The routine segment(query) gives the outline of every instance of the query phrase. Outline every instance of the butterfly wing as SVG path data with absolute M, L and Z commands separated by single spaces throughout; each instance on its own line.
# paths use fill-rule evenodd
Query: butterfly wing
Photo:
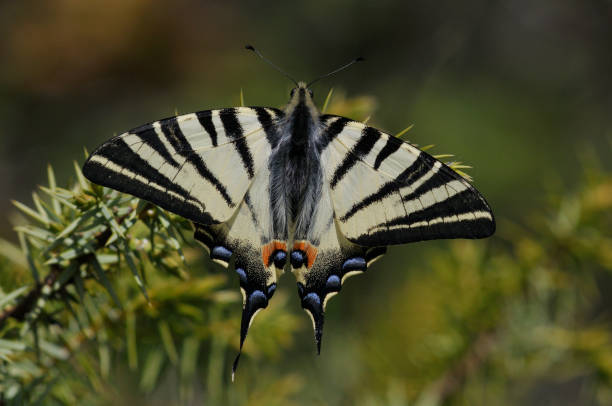
M 266 307 L 276 288 L 276 272 L 283 269 L 286 256 L 286 243 L 275 238 L 271 226 L 270 211 L 268 158 L 279 141 L 278 122 L 284 116 L 280 110 L 258 107 L 243 107 L 199 112 L 161 120 L 139 127 L 112 139 L 94 151 L 84 165 L 83 172 L 90 181 L 142 198 L 193 221 L 195 225 L 195 238 L 205 246 L 214 261 L 228 268 L 231 257 L 235 258 L 235 266 L 244 298 L 240 342 L 241 349 L 253 318 L 258 311 Z M 235 371 L 240 353 L 234 364 Z
M 250 325 L 258 312 L 267 306 L 276 289 L 276 276 L 283 272 L 287 254 L 287 242 L 274 235 L 270 207 L 270 175 L 268 167 L 264 165 L 256 174 L 253 182 L 235 214 L 227 221 L 221 224 L 195 224 L 195 238 L 205 246 L 214 261 L 228 268 L 230 259 L 234 258 L 235 270 L 240 280 L 240 288 L 243 298 L 243 309 L 240 334 L 240 350 L 241 351 Z M 232 379 L 240 357 L 240 352 L 233 363 Z
M 259 168 L 266 163 L 271 150 L 277 141 L 274 123 L 283 113 L 276 109 L 242 107 L 198 112 L 161 120 L 134 129 L 110 140 L 94 151 L 84 164 L 83 173 L 92 182 L 134 195 L 200 224 L 217 224 L 228 220 L 237 209 Z
M 495 222 L 490 207 L 482 195 L 462 177 L 446 165 L 408 143 L 366 125 L 335 116 L 323 116 L 322 120 L 328 128 L 343 127 L 327 138 L 325 170 L 330 189 L 336 217 L 343 235 L 353 243 L 364 246 L 380 246 L 443 238 L 483 238 L 492 235 L 495 230 Z
M 485 199 L 464 179 L 447 166 L 411 145 L 371 127 L 337 116 L 321 116 L 322 132 L 318 141 L 322 167 L 325 179 L 316 217 L 313 222 L 308 239 L 295 244 L 291 253 L 292 267 L 298 281 L 298 291 L 303 307 L 312 318 L 318 349 L 320 347 L 325 305 L 330 298 L 339 292 L 346 277 L 366 271 L 371 263 L 385 253 L 387 245 L 442 238 L 480 238 L 490 236 L 496 228 L 493 216 Z
M 367 267 L 382 256 L 386 252 L 386 247 L 363 247 L 349 241 L 342 235 L 338 223 L 334 217 L 334 210 L 330 190 L 325 184 L 321 191 L 320 200 L 307 237 L 303 240 L 298 240 L 293 243 L 290 257 L 291 268 L 297 280 L 298 292 L 302 307 L 311 318 L 318 352 L 320 352 L 325 307 L 329 299 L 338 293 L 347 277 L 366 271 Z

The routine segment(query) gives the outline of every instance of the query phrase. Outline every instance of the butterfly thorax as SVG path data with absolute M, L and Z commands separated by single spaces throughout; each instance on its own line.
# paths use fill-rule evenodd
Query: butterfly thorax
M 320 130 L 319 113 L 312 100 L 311 94 L 304 83 L 300 83 L 298 87 L 293 90 L 291 99 L 285 109 L 285 118 L 280 126 L 280 141 L 277 148 L 274 152 L 275 157 L 270 161 L 271 185 L 271 202 L 274 209 L 274 234 L 280 237 L 294 237 L 290 239 L 304 239 L 308 232 L 308 225 L 316 209 L 316 203 L 320 194 L 322 177 L 318 151 L 315 145 L 316 138 Z

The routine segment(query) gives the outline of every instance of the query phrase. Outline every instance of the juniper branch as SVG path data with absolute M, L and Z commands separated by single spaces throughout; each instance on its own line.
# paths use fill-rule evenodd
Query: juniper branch
M 34 286 L 16 305 L 6 308 L 0 314 L 0 331 L 3 327 L 7 319 L 12 318 L 22 321 L 34 310 L 38 301 L 43 295 L 44 288 L 53 289 L 54 286 L 63 269 L 57 264 L 50 264 L 50 271 L 46 276 L 42 282 L 38 282 Z M 103 231 L 96 234 L 93 238 L 96 242 L 95 250 L 100 249 L 104 247 L 112 235 L 112 229 L 108 228 Z M 88 253 L 75 258 L 74 261 L 79 265 L 90 263 L 94 254 Z M 65 287 L 73 282 L 72 278 L 62 284 L 58 290 L 64 289 Z M 129 213 L 122 216 L 118 219 L 118 224 L 123 224 Z

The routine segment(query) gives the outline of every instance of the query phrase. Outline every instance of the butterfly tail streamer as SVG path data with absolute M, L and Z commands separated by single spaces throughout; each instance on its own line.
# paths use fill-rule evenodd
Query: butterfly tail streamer
M 250 293 L 245 293 L 245 303 L 244 303 L 241 321 L 240 338 L 240 342 L 239 351 L 233 363 L 232 370 L 232 383 L 235 379 L 235 373 L 237 369 L 245 340 L 250 326 L 256 314 L 262 309 L 267 307 L 269 298 L 265 293 L 260 290 L 255 290 Z
M 324 310 L 320 295 L 314 292 L 310 292 L 303 296 L 301 302 L 302 308 L 308 313 L 312 320 L 314 332 L 314 336 L 317 348 L 317 354 L 320 354 L 322 336 L 324 321 Z

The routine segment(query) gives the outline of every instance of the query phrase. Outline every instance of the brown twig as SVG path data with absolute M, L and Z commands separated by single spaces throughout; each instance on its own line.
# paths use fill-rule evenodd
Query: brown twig
M 12 318 L 23 321 L 31 311 L 35 308 L 36 304 L 43 293 L 43 288 L 46 286 L 53 287 L 63 269 L 58 264 L 53 264 L 49 273 L 41 283 L 37 283 L 15 306 L 9 307 L 0 313 L 0 330 L 4 327 L 6 320 Z M 104 247 L 112 235 L 110 227 L 94 236 L 96 243 L 95 249 Z M 78 257 L 75 259 L 79 265 L 90 262 L 92 253 L 88 253 Z M 117 220 L 118 224 L 122 224 L 132 211 L 130 210 Z M 145 205 L 143 211 L 147 209 L 149 205 Z M 69 279 L 64 285 L 70 283 Z
M 12 318 L 22 321 L 26 318 L 27 314 L 34 308 L 38 300 L 42 294 L 43 287 L 47 286 L 52 287 L 62 270 L 56 265 L 52 265 L 51 270 L 42 283 L 38 283 L 15 305 L 4 310 L 0 315 L 0 330 L 3 326 L 7 319 Z

